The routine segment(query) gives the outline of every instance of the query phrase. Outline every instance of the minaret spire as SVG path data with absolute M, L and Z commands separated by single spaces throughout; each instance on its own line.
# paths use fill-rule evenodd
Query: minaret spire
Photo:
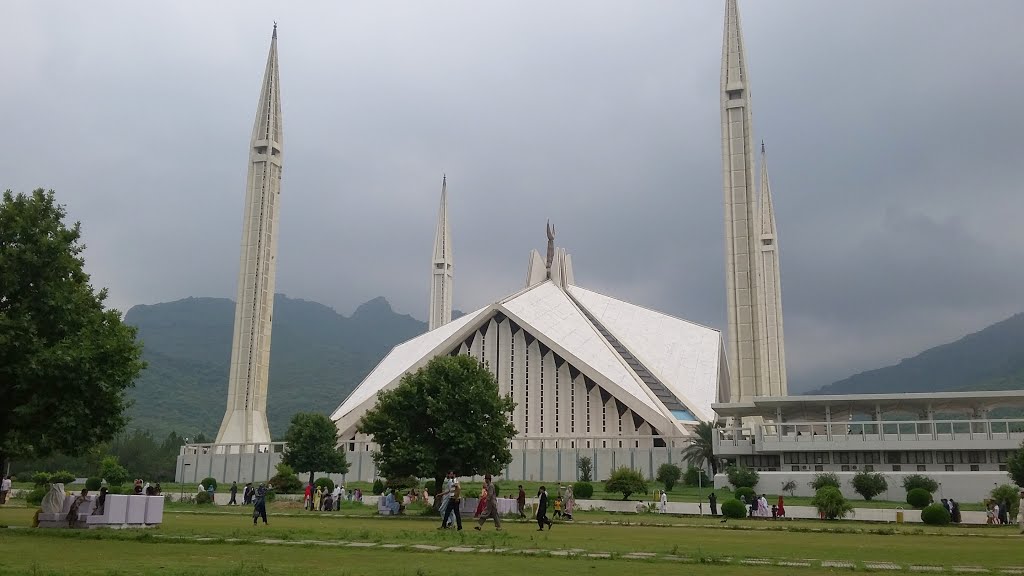
M 756 225 L 757 207 L 755 199 L 750 91 L 737 0 L 726 0 L 721 76 L 721 98 L 726 254 L 726 276 L 730 373 L 729 402 L 738 402 L 766 393 L 761 372 L 765 345 L 762 334 L 763 309 L 760 299 L 760 276 L 756 260 L 759 253 L 758 230 Z
M 452 309 L 453 275 L 453 268 L 454 264 L 451 239 L 447 213 L 446 175 L 443 175 L 440 205 L 435 237 L 432 265 L 430 304 L 428 323 L 429 331 L 440 327 L 451 321 Z
M 272 320 L 275 285 L 281 173 L 283 161 L 283 140 L 277 48 L 277 32 L 275 25 L 251 138 L 245 201 L 239 273 L 226 412 L 217 436 L 217 444 L 267 443 L 271 440 L 266 414 Z M 242 447 L 242 451 L 252 451 L 254 446 Z
M 785 359 L 779 254 L 776 225 L 764 143 L 762 140 L 761 153 L 761 161 L 759 213 L 760 250 L 759 259 L 760 271 L 760 298 L 764 310 L 763 335 L 765 342 L 765 355 L 761 360 L 763 377 L 767 382 L 767 387 L 762 391 L 765 395 L 778 396 L 788 395 L 788 389 Z

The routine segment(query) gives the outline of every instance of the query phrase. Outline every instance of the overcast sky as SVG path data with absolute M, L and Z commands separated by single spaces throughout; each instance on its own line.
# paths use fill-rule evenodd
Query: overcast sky
M 524 286 L 529 249 L 544 249 L 544 220 L 556 223 L 559 243 L 573 254 L 577 282 L 589 288 L 724 330 L 725 321 L 719 85 L 723 1 L 595 1 L 99 2 L 3 0 L 0 11 L 0 189 L 52 188 L 83 226 L 88 269 L 118 309 L 194 296 L 234 297 L 249 140 L 274 19 L 278 21 L 285 139 L 277 291 L 330 305 L 347 315 L 360 303 L 383 294 L 397 310 L 425 320 L 434 229 L 442 173 L 448 173 L 455 260 L 455 307 L 476 309 Z M 1024 1 L 746 0 L 740 3 L 751 83 L 755 137 L 767 141 L 779 233 L 790 389 L 820 386 L 858 371 L 886 365 L 1024 310 L 1024 194 L 1021 188 L 1024 118 L 1019 103 L 1024 87 Z

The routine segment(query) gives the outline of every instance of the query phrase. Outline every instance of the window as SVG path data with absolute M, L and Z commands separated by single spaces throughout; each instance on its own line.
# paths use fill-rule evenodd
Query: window
M 900 452 L 890 451 L 891 452 L 886 452 L 885 457 L 885 462 L 888 464 L 901 464 Z
M 619 446 L 618 446 L 619 448 L 623 448 L 623 441 L 621 440 L 618 441 Z
M 574 380 L 571 384 L 570 405 L 570 433 L 575 434 L 575 417 L 576 383 Z
M 529 359 L 530 353 L 529 346 L 527 346 L 524 353 L 525 361 L 524 384 L 524 411 L 525 417 L 524 428 L 524 432 L 529 433 L 529 401 L 530 397 L 529 384 Z
M 602 408 L 601 412 L 602 424 L 602 433 L 606 433 L 606 425 L 607 407 L 607 403 L 602 401 Z
M 560 428 L 559 421 L 559 391 L 559 369 L 556 362 L 555 369 L 555 388 L 554 392 L 555 410 L 555 434 L 559 433 Z
M 814 467 L 814 471 L 819 472 L 823 471 L 823 466 L 819 465 L 815 465 Z
M 591 441 L 587 440 L 589 441 L 586 441 L 586 448 L 591 448 Z
M 800 466 L 794 465 L 792 466 L 791 467 L 791 471 L 797 472 L 800 471 Z
M 976 464 L 972 464 L 971 466 L 970 464 L 970 471 L 980 471 L 980 466 Z M 1001 468 L 1003 468 L 1002 465 Z
M 639 441 L 637 441 L 639 440 L 635 441 L 635 448 L 639 448 Z
M 570 442 L 570 448 L 575 448 L 575 442 L 576 441 L 572 440 Z
M 848 465 L 842 465 L 841 467 L 841 471 L 845 472 L 849 472 L 850 470 L 850 466 Z
M 602 441 L 602 446 L 603 448 L 607 448 L 607 441 Z
M 586 432 L 589 434 L 591 431 L 591 392 L 588 391 L 586 394 Z
M 542 435 L 544 432 L 544 357 L 543 354 L 540 358 L 539 384 L 540 388 L 539 401 L 540 410 L 539 419 L 539 430 Z
M 973 464 L 977 464 L 986 463 L 986 453 L 983 451 L 969 451 L 968 454 L 968 459 L 969 463 Z
M 1010 455 L 1010 451 L 1004 450 L 998 450 L 994 452 L 994 462 L 999 463 L 1004 463 L 1008 461 Z
M 916 471 L 921 472 L 923 472 L 927 470 L 927 469 L 926 465 L 917 465 L 916 467 Z
M 944 466 L 944 470 L 950 472 L 954 471 L 954 465 L 951 464 L 947 464 Z
M 999 471 L 1007 471 L 1007 465 L 1005 464 L 999 464 L 998 467 Z M 972 465 L 972 469 L 974 468 L 978 468 L 978 465 Z
M 901 465 L 895 464 L 897 465 L 892 465 L 892 471 L 897 472 L 901 471 L 902 470 Z
M 874 466 L 870 464 L 868 464 L 864 466 L 864 471 L 869 472 L 873 472 L 874 470 Z

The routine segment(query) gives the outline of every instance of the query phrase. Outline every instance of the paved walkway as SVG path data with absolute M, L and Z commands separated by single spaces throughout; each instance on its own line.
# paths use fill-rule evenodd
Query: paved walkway
M 821 559 L 790 559 L 711 557 L 697 557 L 647 552 L 616 553 L 581 549 L 577 548 L 567 549 L 506 548 L 502 547 L 461 545 L 457 546 L 442 546 L 431 544 L 408 544 L 331 540 L 301 540 L 221 538 L 214 537 L 153 535 L 157 538 L 184 541 L 237 543 L 251 542 L 263 545 L 340 547 L 355 548 L 404 549 L 409 551 L 458 554 L 484 553 L 488 554 L 525 555 L 543 557 L 567 557 L 601 559 L 618 559 L 672 563 L 690 563 L 785 567 L 800 568 L 863 569 L 879 571 L 937 572 L 1024 575 L 1024 566 L 1011 566 L 992 568 L 977 566 L 949 566 L 902 564 L 885 561 L 854 561 Z

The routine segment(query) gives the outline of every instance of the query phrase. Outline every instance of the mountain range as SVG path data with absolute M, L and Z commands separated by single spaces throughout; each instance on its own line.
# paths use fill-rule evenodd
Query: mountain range
M 275 295 L 273 335 L 268 390 L 268 419 L 273 439 L 283 438 L 292 414 L 301 411 L 332 412 L 393 346 L 427 331 L 426 323 L 393 311 L 387 300 L 380 296 L 361 305 L 347 318 L 326 305 Z M 131 426 L 161 434 L 172 431 L 191 436 L 201 433 L 212 441 L 218 429 L 225 410 L 235 305 L 232 300 L 217 298 L 188 298 L 173 302 L 132 307 L 125 315 L 125 322 L 138 328 L 137 338 L 144 343 L 143 356 L 148 365 L 132 390 Z
M 426 323 L 394 311 L 386 299 L 381 296 L 359 306 L 349 318 L 326 306 L 278 294 L 275 298 L 273 341 L 268 390 L 268 419 L 273 438 L 282 439 L 292 415 L 300 411 L 332 412 L 393 346 L 426 332 Z M 126 313 L 125 322 L 137 327 L 148 366 L 132 389 L 131 426 L 161 434 L 172 431 L 191 436 L 201 433 L 212 441 L 224 414 L 235 306 L 233 300 L 214 298 L 188 298 L 174 302 L 135 306 Z M 838 394 L 1024 389 L 1024 314 L 1018 314 L 954 342 L 934 347 L 895 365 L 863 372 L 810 392 L 814 394 Z

